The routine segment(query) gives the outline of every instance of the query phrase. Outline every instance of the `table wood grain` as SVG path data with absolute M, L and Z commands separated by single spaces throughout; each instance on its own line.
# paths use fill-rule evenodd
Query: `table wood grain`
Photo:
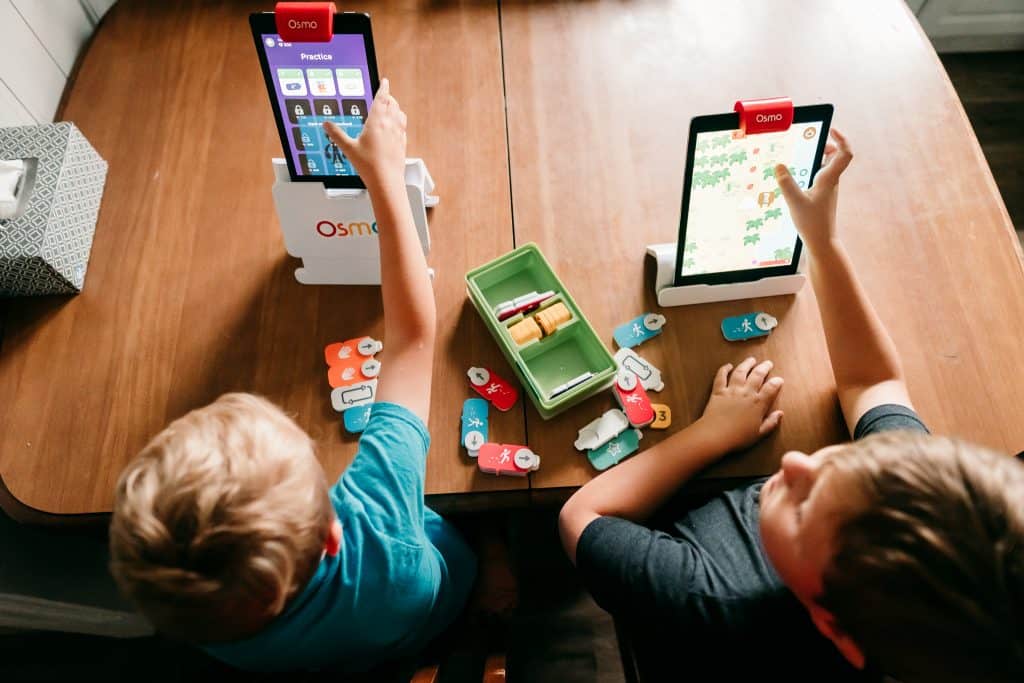
M 988 167 L 958 99 L 930 44 L 901 0 L 748 3 L 741 0 L 536 3 L 506 0 L 501 7 L 514 224 L 517 244 L 536 241 L 611 349 L 613 327 L 643 312 L 658 310 L 652 288 L 653 266 L 643 258 L 645 244 L 676 241 L 689 119 L 696 115 L 731 111 L 734 99 L 790 95 L 796 104 L 835 103 L 835 123 L 851 140 L 857 157 L 843 179 L 839 211 L 840 228 L 869 294 L 902 353 L 915 406 L 935 432 L 957 435 L 1010 453 L 1024 449 L 1024 374 L 1020 366 L 1020 321 L 1024 319 L 1024 277 L 1020 249 Z M 786 414 L 779 433 L 746 452 L 728 457 L 708 473 L 715 476 L 764 474 L 773 470 L 786 449 L 812 450 L 848 438 L 834 395 L 834 384 L 813 292 L 809 286 L 793 296 L 661 309 L 668 319 L 663 335 L 637 349 L 664 372 L 665 390 L 653 396 L 673 409 L 672 434 L 700 415 L 717 366 L 753 355 L 771 358 L 786 381 L 780 403 Z M 596 473 L 572 446 L 577 429 L 613 405 L 610 395 L 595 398 L 548 422 L 531 409 L 527 413 L 529 445 L 545 459 L 532 479 L 534 488 L 582 485 Z M 718 327 L 722 317 L 763 310 L 779 318 L 780 326 L 764 340 L 734 345 L 723 340 Z M 668 435 L 645 429 L 643 449 Z
M 301 287 L 292 274 L 299 262 L 286 255 L 272 203 L 270 157 L 283 155 L 246 20 L 248 13 L 272 6 L 268 2 L 155 3 L 121 0 L 106 17 L 82 61 L 59 118 L 75 122 L 110 166 L 85 287 L 81 296 L 14 300 L 6 303 L 7 323 L 0 358 L 0 467 L 7 512 L 20 519 L 107 512 L 119 472 L 147 440 L 170 421 L 228 391 L 249 391 L 269 396 L 315 437 L 328 477 L 337 477 L 354 455 L 356 444 L 330 406 L 323 349 L 327 343 L 365 334 L 383 338 L 383 321 L 378 287 Z M 426 159 L 442 202 L 429 214 L 439 335 L 430 424 L 433 436 L 425 486 L 428 494 L 480 493 L 506 489 L 527 492 L 528 480 L 483 476 L 458 445 L 462 400 L 472 396 L 464 373 L 471 364 L 502 364 L 500 353 L 465 298 L 464 272 L 513 248 L 497 5 L 471 2 L 408 2 L 365 2 L 359 8 L 371 12 L 380 68 L 409 117 L 409 154 Z M 508 443 L 525 439 L 522 409 L 491 419 L 492 436 Z M 382 370 L 387 374 L 387 339 Z
M 1024 266 L 1006 212 L 966 117 L 930 45 L 900 1 L 749 4 L 735 0 L 689 3 L 648 0 L 631 3 L 419 2 L 366 3 L 372 14 L 380 64 L 410 116 L 410 153 L 426 158 L 443 200 L 430 216 L 440 325 L 426 490 L 439 501 L 466 510 L 509 504 L 487 499 L 486 492 L 508 487 L 526 495 L 526 480 L 484 477 L 458 448 L 457 427 L 468 364 L 506 365 L 464 296 L 463 272 L 510 249 L 515 244 L 536 240 L 611 349 L 613 326 L 656 306 L 644 244 L 676 239 L 687 126 L 693 115 L 729 110 L 734 98 L 788 94 L 799 104 L 829 101 L 837 106 L 835 123 L 852 137 L 857 158 L 843 180 L 840 227 L 873 299 L 903 355 L 915 404 L 933 429 L 1013 452 L 1024 449 L 1024 424 L 1015 417 L 1024 400 L 1014 323 L 1024 315 Z M 107 512 L 117 474 L 131 456 L 168 421 L 228 390 L 256 391 L 276 400 L 316 437 L 329 476 L 342 472 L 356 449 L 329 408 L 320 350 L 329 340 L 384 332 L 375 288 L 298 286 L 271 208 L 269 157 L 281 154 L 244 18 L 261 3 L 148 5 L 122 0 L 105 20 L 64 100 L 63 118 L 76 122 L 111 165 L 85 292 L 78 297 L 7 301 L 7 332 L 0 359 L 0 416 L 0 505 L 22 520 Z M 673 432 L 700 415 L 716 366 L 752 355 L 772 357 L 785 379 L 783 427 L 774 437 L 710 470 L 711 477 L 768 473 L 787 449 L 811 450 L 845 438 L 814 297 L 809 287 L 794 296 L 666 309 L 666 333 L 638 349 L 665 372 L 666 389 L 656 399 L 673 407 Z M 491 417 L 495 440 L 529 443 L 545 460 L 531 480 L 538 501 L 548 489 L 581 485 L 595 473 L 571 445 L 578 428 L 612 405 L 610 395 L 593 399 L 549 422 L 521 409 Z M 717 326 L 723 316 L 764 309 L 782 321 L 770 337 L 738 346 L 723 341 Z M 667 436 L 647 429 L 644 448 Z

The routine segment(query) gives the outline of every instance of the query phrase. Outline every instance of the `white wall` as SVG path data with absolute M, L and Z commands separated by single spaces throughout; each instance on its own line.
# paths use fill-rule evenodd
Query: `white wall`
M 67 81 L 80 51 L 99 21 L 116 0 L 0 0 L 0 127 L 41 123 L 52 121 Z
M 1024 50 L 1024 0 L 907 0 L 938 52 L 950 52 L 994 50 Z
M 0 511 L 0 628 L 58 630 L 110 636 L 129 637 L 152 634 L 152 628 L 119 596 L 107 569 L 108 555 L 106 545 L 101 539 L 71 534 L 55 534 L 47 530 L 17 525 Z M 52 121 L 66 83 L 81 50 L 98 23 L 115 0 L 0 0 L 0 127 L 32 124 Z

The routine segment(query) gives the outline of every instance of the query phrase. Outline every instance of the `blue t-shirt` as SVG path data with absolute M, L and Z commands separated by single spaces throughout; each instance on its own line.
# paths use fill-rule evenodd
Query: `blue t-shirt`
M 423 422 L 408 410 L 395 404 L 375 403 L 354 461 L 329 492 L 342 529 L 341 551 L 334 557 L 324 556 L 309 583 L 263 631 L 244 640 L 205 646 L 206 652 L 234 666 L 253 671 L 309 670 L 364 671 L 378 664 L 414 654 L 452 623 L 466 602 L 476 574 L 476 558 L 455 529 L 424 504 L 425 461 L 430 439 Z

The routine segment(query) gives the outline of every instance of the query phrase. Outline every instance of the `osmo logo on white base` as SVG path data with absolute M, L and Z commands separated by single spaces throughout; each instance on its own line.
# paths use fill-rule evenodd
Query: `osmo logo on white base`
M 378 232 L 376 222 L 363 222 L 357 221 L 346 224 L 341 222 L 334 223 L 328 220 L 320 220 L 316 225 L 316 231 L 319 236 L 327 238 L 336 237 L 367 236 L 375 236 Z
M 302 259 L 302 265 L 294 271 L 296 279 L 303 284 L 327 284 L 380 285 L 380 256 L 378 227 L 367 192 L 332 192 L 321 183 L 292 182 L 286 160 L 280 157 L 272 162 L 275 180 L 272 193 L 284 243 L 289 255 Z M 427 221 L 427 206 L 437 204 L 437 198 L 429 193 L 434 189 L 434 182 L 421 159 L 409 159 L 405 167 L 405 192 L 418 238 L 424 254 L 429 253 L 430 239 Z

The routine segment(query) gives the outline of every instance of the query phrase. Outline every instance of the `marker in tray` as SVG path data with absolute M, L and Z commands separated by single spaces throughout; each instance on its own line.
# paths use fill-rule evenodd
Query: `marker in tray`
M 560 385 L 553 389 L 548 399 L 552 399 L 567 392 L 592 378 L 594 376 L 593 372 L 588 371 Z
M 519 313 L 524 313 L 539 307 L 541 303 L 555 295 L 554 291 L 550 290 L 542 293 L 534 291 L 511 300 L 499 303 L 495 308 L 495 315 L 499 321 L 503 321 Z

